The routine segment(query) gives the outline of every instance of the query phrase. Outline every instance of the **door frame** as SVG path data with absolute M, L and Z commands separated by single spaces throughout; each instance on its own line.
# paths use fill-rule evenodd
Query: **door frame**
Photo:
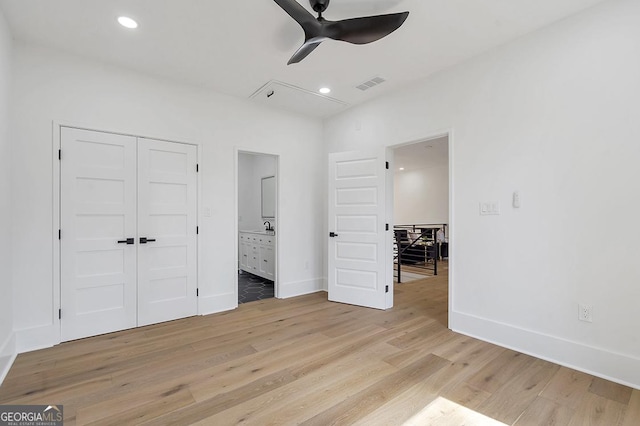
M 52 120 L 52 149 L 51 153 L 52 165 L 52 226 L 51 230 L 52 242 L 52 296 L 53 301 L 51 315 L 51 328 L 45 339 L 53 345 L 61 343 L 61 323 L 58 313 L 61 308 L 61 245 L 58 232 L 61 228 L 61 162 L 58 154 L 61 147 L 61 127 L 68 127 L 77 129 L 150 139 L 196 146 L 198 165 L 202 159 L 202 147 L 200 143 L 181 136 L 175 138 L 159 137 L 138 132 L 125 130 L 111 129 L 95 125 L 84 125 L 74 122 L 59 120 Z M 196 225 L 201 226 L 202 173 L 197 173 L 196 216 Z M 200 261 L 201 245 L 201 238 L 198 237 L 196 247 L 196 280 L 199 288 L 202 261 Z M 201 313 L 200 299 L 198 299 L 197 316 Z
M 449 185 L 448 196 L 449 211 L 448 220 L 448 239 L 455 241 L 455 234 L 456 230 L 454 216 L 455 207 L 454 198 L 455 191 L 454 170 L 454 128 L 446 128 L 427 134 L 426 136 L 406 141 L 387 144 L 387 148 L 395 149 L 400 147 L 428 141 L 446 136 L 448 139 L 448 181 Z M 449 246 L 448 271 L 448 328 L 451 328 L 452 314 L 454 306 L 455 284 L 455 263 L 457 246 L 455 243 Z M 394 198 L 386 201 L 393 211 Z M 394 173 L 391 176 L 392 185 L 394 185 Z
M 274 224 L 276 231 L 274 236 L 275 240 L 275 248 L 274 253 L 275 257 L 274 286 L 274 298 L 281 298 L 279 282 L 280 237 L 280 187 L 280 154 L 275 152 L 234 146 L 234 151 L 234 247 L 235 256 L 234 271 L 234 309 L 238 308 L 238 280 L 239 258 L 239 206 L 239 154 L 267 155 L 275 158 L 276 193 L 275 208 L 275 219 Z

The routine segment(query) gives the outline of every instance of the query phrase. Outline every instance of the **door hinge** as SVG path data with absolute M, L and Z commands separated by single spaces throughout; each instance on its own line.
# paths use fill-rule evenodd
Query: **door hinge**
M 61 149 L 59 149 L 58 152 L 58 159 L 61 160 Z
M 199 290 L 197 287 L 196 292 L 196 296 L 199 297 Z
M 385 166 L 387 170 L 388 170 L 390 166 L 388 160 L 386 163 L 385 161 Z
M 389 224 L 385 224 L 385 230 L 388 231 L 389 231 Z
M 60 308 L 58 313 L 59 315 L 59 319 L 61 319 L 61 309 Z
M 389 287 L 387 284 L 385 287 L 385 293 L 388 293 L 389 291 Z
M 199 226 L 197 226 L 196 229 L 196 234 L 199 234 Z
M 59 229 L 58 233 L 58 237 L 60 241 L 61 239 L 61 229 Z
M 199 164 L 196 164 L 196 172 L 199 172 Z

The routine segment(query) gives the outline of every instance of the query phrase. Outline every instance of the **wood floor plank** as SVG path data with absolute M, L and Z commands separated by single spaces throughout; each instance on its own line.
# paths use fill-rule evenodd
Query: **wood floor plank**
M 534 359 L 532 363 L 527 363 L 523 366 L 521 371 L 506 382 L 504 386 L 494 391 L 491 396 L 478 407 L 477 411 L 487 416 L 507 424 L 513 424 L 530 405 L 549 382 L 559 367 L 555 364 L 550 363 L 539 359 Z
M 68 401 L 76 395 L 80 393 L 102 391 L 100 390 L 109 389 L 114 385 L 110 375 L 102 375 L 95 377 L 87 378 L 70 383 L 58 384 L 51 382 L 46 385 L 38 386 L 18 396 L 0 399 L 0 404 L 26 404 L 49 405 L 62 405 L 57 401 Z
M 294 343 L 290 342 L 282 347 L 260 353 L 253 352 L 241 357 L 235 357 L 214 365 L 210 368 L 194 368 L 193 364 L 186 366 L 177 363 L 174 367 L 169 366 L 159 367 L 160 372 L 153 374 L 155 368 L 151 368 L 147 373 L 133 375 L 129 372 L 125 372 L 122 376 L 116 375 L 114 379 L 114 384 L 126 385 L 129 392 L 134 392 L 138 389 L 145 388 L 161 382 L 177 385 L 181 383 L 189 383 L 196 398 L 203 399 L 207 397 L 200 394 L 207 395 L 220 391 L 227 391 L 237 386 L 242 386 L 244 382 L 258 380 L 280 368 L 271 361 L 278 358 L 285 366 L 287 358 L 283 358 L 280 354 L 290 352 L 288 360 L 300 358 L 299 354 L 309 349 L 309 344 L 320 346 L 324 345 L 324 341 L 316 336 L 309 336 L 305 339 L 301 339 Z M 296 345 L 301 346 L 295 351 L 289 351 L 288 345 Z M 212 380 L 216 386 L 208 384 L 208 380 Z M 216 381 L 216 377 L 223 378 Z
M 594 378 L 589 388 L 589 392 L 590 392 L 608 399 L 619 402 L 626 405 L 630 400 L 633 389 L 629 387 L 600 378 Z
M 430 404 L 420 411 L 413 415 L 410 419 L 403 423 L 403 426 L 449 426 L 453 425 L 470 426 L 505 426 L 505 424 L 441 397 L 438 397 Z
M 125 398 L 134 403 L 139 400 L 146 401 L 145 397 L 148 393 L 163 392 L 168 389 L 172 389 L 184 384 L 189 377 L 187 373 L 196 374 L 201 371 L 200 364 L 188 364 L 191 360 L 179 357 L 175 358 L 165 359 L 163 363 L 149 365 L 149 370 L 145 371 L 139 368 L 132 370 L 123 365 L 122 373 L 116 373 L 110 376 L 111 380 L 111 386 L 98 389 L 85 388 L 85 392 L 78 392 L 69 396 L 65 401 L 65 416 L 73 411 L 78 407 L 86 407 L 101 401 L 110 401 Z M 251 351 L 241 350 L 211 355 L 206 361 L 206 365 L 211 366 L 220 364 L 229 360 L 229 356 L 234 359 L 256 352 L 252 347 L 247 348 Z
M 385 377 L 373 385 L 355 394 L 303 423 L 305 425 L 327 425 L 350 424 L 358 420 L 376 407 L 382 402 L 387 400 L 394 396 L 403 392 L 420 381 L 434 373 L 450 363 L 448 361 L 434 355 L 428 354 L 420 360 Z
M 413 331 L 392 339 L 388 341 L 388 343 L 401 349 L 405 349 L 414 346 L 424 345 L 425 339 L 427 339 L 439 332 L 446 333 L 446 331 L 442 329 L 442 326 L 434 320 L 430 320 L 422 325 L 420 328 Z
M 475 345 L 466 345 L 462 351 L 458 352 L 446 359 L 452 362 L 452 366 L 448 369 L 452 372 L 448 379 L 447 383 L 443 385 L 439 393 L 445 397 L 449 396 L 455 386 L 459 385 L 461 382 L 466 381 L 493 360 L 497 358 L 507 350 L 493 345 L 483 344 L 479 346 Z M 439 355 L 434 350 L 433 354 Z
M 569 424 L 575 413 L 575 410 L 565 405 L 540 397 L 535 399 L 532 403 L 517 420 L 514 424 L 516 426 L 537 426 L 541 425 L 552 426 L 563 426 Z
M 535 358 L 511 350 L 507 350 L 494 359 L 468 380 L 469 384 L 479 389 L 492 393 L 496 392 L 508 382 L 518 375 L 518 373 L 533 363 Z
M 410 419 L 418 412 L 438 398 L 437 394 L 431 393 L 425 390 L 423 385 L 419 383 L 400 393 L 389 400 L 383 403 L 377 408 L 354 422 L 352 426 L 360 426 L 381 425 L 390 426 L 401 425 Z
M 202 420 L 213 421 L 213 417 L 217 414 L 238 406 L 261 396 L 271 391 L 294 381 L 295 377 L 287 370 L 282 370 L 225 393 L 220 393 L 213 397 L 202 401 L 185 406 L 152 420 L 149 424 L 194 424 Z M 144 424 L 147 422 L 139 422 L 139 424 Z
M 193 352 L 187 347 L 165 348 L 161 350 L 136 356 L 124 354 L 119 354 L 116 350 L 111 357 L 104 357 L 99 360 L 91 358 L 82 362 L 89 367 L 79 371 L 77 365 L 79 361 L 74 364 L 65 363 L 52 369 L 45 370 L 34 374 L 29 378 L 18 379 L 16 384 L 12 383 L 13 377 L 9 379 L 14 394 L 27 392 L 31 395 L 46 392 L 53 386 L 64 386 L 93 379 L 116 372 L 122 368 L 120 358 L 127 357 L 128 361 L 127 366 L 132 367 L 138 365 L 144 365 L 155 360 L 160 359 L 168 355 L 179 356 L 187 352 Z M 0 397 L 10 398 L 12 394 L 1 394 Z
M 223 364 L 193 379 L 190 388 L 196 400 L 201 401 L 216 395 L 220 392 L 226 392 L 233 388 L 241 386 L 250 381 L 258 379 L 284 368 L 289 368 L 293 371 L 296 366 L 300 365 L 300 361 L 307 358 L 310 362 L 322 357 L 332 348 L 326 340 L 320 339 L 316 336 L 310 336 L 306 342 L 291 342 L 285 346 L 271 349 L 267 351 L 260 352 L 229 364 Z M 375 334 L 378 329 L 375 325 L 359 331 L 359 336 L 347 335 L 341 337 L 343 344 L 348 341 L 352 342 L 369 337 Z
M 621 426 L 637 426 L 640 422 L 640 390 L 636 390 L 634 389 L 625 413 L 624 421 Z
M 244 405 L 234 407 L 202 421 L 202 425 L 211 424 L 226 424 L 269 425 L 298 424 L 319 413 L 332 407 L 352 394 L 377 382 L 381 376 L 393 373 L 396 369 L 370 356 L 381 351 L 384 353 L 392 347 L 381 343 L 367 350 L 359 351 L 323 364 L 301 376 L 295 381 L 272 392 L 266 393 Z
M 174 411 L 194 402 L 193 398 L 187 388 L 180 388 L 174 392 L 170 391 L 166 392 L 162 397 L 147 403 L 138 405 L 134 408 L 115 414 L 110 414 L 106 417 L 96 421 L 90 422 L 85 422 L 79 415 L 76 419 L 77 424 L 83 424 L 99 426 L 126 425 L 130 425 L 139 424 L 147 420 L 157 418 L 165 413 Z
M 575 410 L 585 397 L 594 378 L 588 374 L 564 367 L 560 367 L 545 389 L 541 392 L 541 396 L 549 400 L 557 402 L 570 408 Z
M 577 408 L 568 426 L 580 426 L 584 425 L 597 426 L 616 426 L 621 424 L 624 419 L 626 407 L 625 405 L 591 393 L 588 393 Z M 636 419 L 636 424 L 639 424 L 640 419 Z
M 479 366 L 484 366 L 487 357 L 492 360 L 496 358 L 507 351 L 507 349 L 471 338 L 467 336 L 458 335 L 456 338 L 442 343 L 439 347 L 433 348 L 432 352 L 435 354 L 451 361 L 462 361 Z
M 454 387 L 455 382 L 463 386 L 465 384 L 461 381 L 472 373 L 472 368 L 463 362 L 458 361 L 454 362 L 448 361 L 450 363 L 427 377 L 423 377 L 416 385 L 385 403 L 373 412 L 357 421 L 358 424 L 387 424 L 391 425 L 400 424 L 410 420 L 415 414 L 420 412 L 437 398 L 443 397 L 455 403 L 461 401 L 459 405 L 474 409 L 491 395 L 478 389 L 474 399 L 460 397 L 461 392 L 445 392 L 450 387 Z
M 314 355 L 305 362 L 300 364 L 294 368 L 292 366 L 292 371 L 297 377 L 301 377 L 330 363 L 337 359 L 356 353 L 360 353 L 361 351 L 381 343 L 385 343 L 385 347 L 391 347 L 384 342 L 390 334 L 407 332 L 417 326 L 412 320 L 400 326 L 396 326 L 393 330 L 385 329 L 376 333 L 373 333 L 360 339 L 350 339 L 349 343 L 344 344 L 339 347 L 327 347 L 322 353 Z M 391 356 L 388 352 L 380 358 Z M 398 352 L 395 349 L 393 353 Z
M 451 401 L 458 404 L 473 410 L 475 410 L 491 396 L 491 394 L 476 388 L 465 382 L 460 382 L 441 392 L 442 396 Z

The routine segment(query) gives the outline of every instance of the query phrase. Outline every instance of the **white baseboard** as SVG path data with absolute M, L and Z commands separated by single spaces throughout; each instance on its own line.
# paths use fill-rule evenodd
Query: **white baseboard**
M 199 315 L 207 315 L 232 310 L 238 307 L 238 302 L 236 292 L 231 293 L 227 293 L 209 296 L 200 296 L 198 300 L 198 311 Z
M 209 296 L 200 296 L 198 301 L 199 305 L 198 315 L 207 315 L 236 309 L 238 305 L 237 295 L 234 291 L 230 293 L 220 294 Z M 323 290 L 323 278 L 315 279 L 279 284 L 279 298 L 284 299 L 303 295 L 318 292 Z
M 613 352 L 557 337 L 454 311 L 450 316 L 450 328 L 456 332 L 520 352 L 595 376 L 638 389 L 640 389 L 640 359 L 631 356 Z
M 323 278 L 315 278 L 315 279 L 284 283 L 279 283 L 279 291 L 278 298 L 284 299 L 318 292 L 323 290 Z
M 46 326 L 33 327 L 33 328 L 18 330 L 15 331 L 16 337 L 16 349 L 17 353 L 23 353 L 50 347 L 60 343 L 60 332 L 59 328 L 53 325 L 44 325 Z
M 7 375 L 15 360 L 17 355 L 15 337 L 15 335 L 12 331 L 7 337 L 0 347 L 0 385 L 2 384 Z

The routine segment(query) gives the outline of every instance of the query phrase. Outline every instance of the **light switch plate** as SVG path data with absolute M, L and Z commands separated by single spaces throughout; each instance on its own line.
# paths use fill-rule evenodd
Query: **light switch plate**
M 480 215 L 500 215 L 500 203 L 495 201 L 493 202 L 481 202 L 479 208 L 480 206 Z

